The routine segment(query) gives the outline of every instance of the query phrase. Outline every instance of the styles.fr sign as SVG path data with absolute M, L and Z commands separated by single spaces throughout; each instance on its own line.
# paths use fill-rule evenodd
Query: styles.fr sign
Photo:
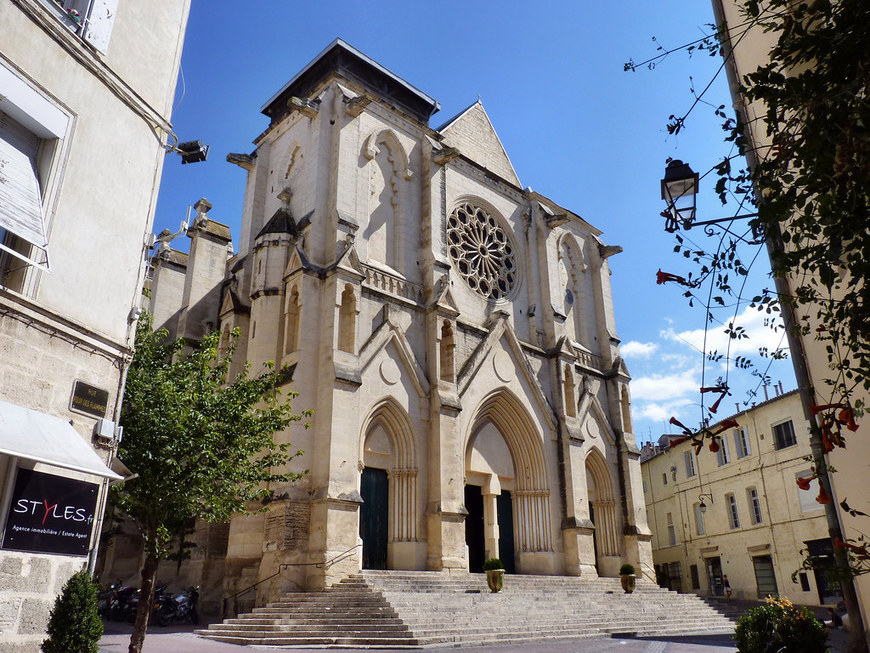
M 99 485 L 27 469 L 18 469 L 2 545 L 4 549 L 72 555 L 87 555 L 95 516 Z

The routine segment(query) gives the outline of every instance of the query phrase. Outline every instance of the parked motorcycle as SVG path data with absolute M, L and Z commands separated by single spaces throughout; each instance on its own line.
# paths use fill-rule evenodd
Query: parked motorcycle
M 199 595 L 198 588 L 192 586 L 173 597 L 169 592 L 162 593 L 159 599 L 155 596 L 156 616 L 157 625 L 167 626 L 174 622 L 181 622 L 188 621 L 192 624 L 198 624 L 197 604 Z
M 153 622 L 156 620 L 157 610 L 162 600 L 167 588 L 167 582 L 157 581 L 154 590 L 154 598 L 152 604 L 152 609 L 150 621 Z M 136 588 L 135 594 L 130 597 L 129 602 L 129 612 L 128 619 L 131 623 L 135 621 L 138 610 L 138 604 L 141 597 L 141 590 Z
M 114 583 L 110 584 L 108 589 L 98 591 L 98 613 L 103 618 L 108 618 L 113 597 L 118 588 L 121 586 L 121 580 L 119 579 Z
M 135 618 L 136 606 L 138 602 L 139 589 L 131 586 L 123 586 L 118 582 L 112 586 L 113 590 L 109 602 L 107 613 L 108 619 L 114 621 L 128 621 L 132 622 Z

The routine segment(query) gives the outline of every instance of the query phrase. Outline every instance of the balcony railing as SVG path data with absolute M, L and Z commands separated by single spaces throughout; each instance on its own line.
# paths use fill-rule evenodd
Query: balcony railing
M 405 299 L 414 303 L 422 304 L 423 300 L 423 289 L 421 285 L 412 283 L 396 275 L 391 274 L 377 268 L 366 265 L 361 265 L 366 275 L 365 285 L 388 294 Z

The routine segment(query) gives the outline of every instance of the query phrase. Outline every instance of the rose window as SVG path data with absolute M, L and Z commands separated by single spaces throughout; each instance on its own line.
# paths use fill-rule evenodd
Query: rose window
M 447 220 L 447 238 L 448 250 L 453 263 L 464 280 L 471 288 L 486 298 L 496 300 L 503 298 L 509 294 L 515 285 L 517 272 L 512 243 L 506 233 L 499 225 L 495 218 L 482 208 L 466 203 L 457 207 Z

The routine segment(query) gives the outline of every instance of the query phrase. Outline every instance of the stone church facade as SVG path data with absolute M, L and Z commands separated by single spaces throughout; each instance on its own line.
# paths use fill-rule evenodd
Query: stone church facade
M 653 568 L 637 450 L 630 420 L 629 375 L 620 357 L 611 298 L 609 257 L 621 249 L 603 244 L 600 231 L 554 201 L 522 186 L 479 100 L 436 130 L 428 125 L 440 104 L 345 43 L 337 39 L 262 107 L 271 122 L 251 153 L 227 157 L 248 173 L 239 254 L 228 254 L 229 230 L 207 217 L 208 204 L 201 200 L 189 231 L 190 256 L 166 248 L 154 258 L 151 310 L 177 334 L 193 339 L 218 327 L 226 344 L 233 328 L 242 331 L 237 356 L 257 369 L 268 360 L 289 368 L 287 389 L 299 392 L 293 407 L 314 410 L 310 428 L 296 427 L 276 438 L 304 451 L 292 468 L 310 470 L 300 482 L 273 488 L 268 512 L 236 518 L 219 534 L 204 527 L 197 531 L 200 547 L 219 562 L 224 597 L 280 571 L 280 590 L 323 587 L 363 568 L 478 571 L 486 557 L 500 557 L 516 573 L 614 576 L 624 561 L 651 575 Z

